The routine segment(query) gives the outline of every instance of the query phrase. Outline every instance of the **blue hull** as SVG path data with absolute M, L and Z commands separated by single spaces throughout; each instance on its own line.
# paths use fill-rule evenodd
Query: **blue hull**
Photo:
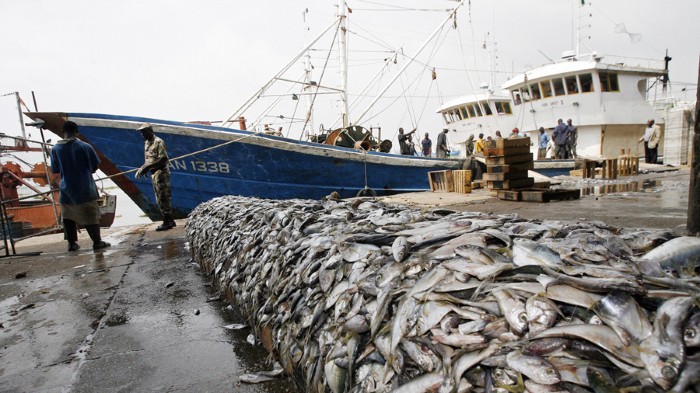
M 165 121 L 153 119 L 91 114 L 30 113 L 30 117 L 45 120 L 49 129 L 61 135 L 60 126 L 67 119 L 79 124 L 81 137 L 94 146 L 103 160 L 102 170 L 110 176 L 138 168 L 144 163 L 144 140 L 136 129 L 144 122 L 152 123 L 157 136 L 164 140 L 170 157 L 172 203 L 175 217 L 184 217 L 200 203 L 221 195 L 236 195 L 275 199 L 319 199 L 335 191 L 342 197 L 355 197 L 366 185 L 379 195 L 429 190 L 428 171 L 459 169 L 462 162 L 453 160 L 400 156 L 374 152 L 364 153 L 357 150 L 294 140 L 219 127 Z M 112 178 L 154 221 L 160 218 L 150 180 L 137 179 L 133 172 Z

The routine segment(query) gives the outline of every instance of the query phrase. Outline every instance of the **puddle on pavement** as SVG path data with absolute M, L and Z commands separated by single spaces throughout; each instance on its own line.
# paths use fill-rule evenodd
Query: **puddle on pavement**
M 635 181 L 619 183 L 615 183 L 595 185 L 584 185 L 583 187 L 579 184 L 582 196 L 586 195 L 597 196 L 609 194 L 627 193 L 634 192 L 646 192 L 659 190 L 663 190 L 663 181 L 657 180 L 646 180 L 644 181 Z M 572 185 L 567 186 L 562 183 L 562 188 L 576 188 L 576 186 Z

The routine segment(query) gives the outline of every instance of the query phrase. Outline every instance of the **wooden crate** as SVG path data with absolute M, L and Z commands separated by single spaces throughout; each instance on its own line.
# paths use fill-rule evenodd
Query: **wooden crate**
M 521 201 L 521 195 L 520 190 L 498 190 L 497 195 L 498 198 L 502 200 L 515 201 Z
M 454 192 L 454 184 L 452 170 L 444 170 L 442 171 L 436 171 L 428 172 L 428 174 L 431 191 Z
M 496 148 L 518 147 L 519 146 L 530 146 L 531 142 L 529 137 L 523 137 L 521 138 L 502 138 L 496 139 Z
M 509 164 L 499 165 L 487 165 L 487 173 L 497 173 L 516 172 L 520 172 L 534 169 L 534 162 L 530 161 L 529 162 Z
M 496 147 L 491 148 L 487 148 L 484 150 L 484 154 L 486 157 L 497 156 L 501 156 L 518 155 L 525 154 L 530 152 L 530 146 L 528 145 L 526 146 L 516 146 L 500 148 Z
M 550 188 L 551 184 L 551 182 L 549 181 L 541 181 L 537 182 L 537 181 L 533 184 L 533 188 L 539 188 L 546 189 Z
M 487 187 L 491 189 L 509 189 L 526 188 L 534 186 L 534 178 L 529 177 L 524 179 L 509 180 L 499 181 L 487 181 Z
M 484 185 L 483 180 L 474 180 L 473 182 L 472 180 L 471 187 L 472 189 L 476 189 L 483 188 Z
M 631 155 L 623 155 L 618 158 L 618 174 L 621 176 L 629 176 L 638 174 L 639 162 L 639 158 Z
M 531 152 L 526 154 L 522 154 L 509 156 L 502 156 L 486 157 L 486 166 L 493 165 L 499 165 L 521 163 L 527 163 L 533 161 L 533 156 Z
M 522 201 L 533 202 L 539 202 L 546 203 L 555 200 L 565 200 L 580 199 L 580 190 L 570 190 L 562 189 L 558 190 L 544 189 L 536 189 L 521 190 L 520 192 Z
M 472 171 L 468 170 L 453 170 L 452 173 L 453 174 L 454 192 L 461 193 L 471 193 L 472 187 L 471 188 Z
M 483 174 L 483 180 L 488 181 L 498 181 L 511 180 L 524 179 L 528 177 L 528 171 L 526 170 L 517 172 L 511 171 L 503 173 L 487 173 Z

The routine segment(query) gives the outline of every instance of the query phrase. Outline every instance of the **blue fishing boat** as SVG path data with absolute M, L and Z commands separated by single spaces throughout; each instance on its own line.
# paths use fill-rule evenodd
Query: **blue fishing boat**
M 31 119 L 44 121 L 44 127 L 61 136 L 63 123 L 68 120 L 76 122 L 80 128 L 79 137 L 93 146 L 102 160 L 100 169 L 112 179 L 152 220 L 159 220 L 160 216 L 150 179 L 135 179 L 135 172 L 144 162 L 144 141 L 137 129 L 143 122 L 152 124 L 155 132 L 166 144 L 171 159 L 170 163 L 173 211 L 176 218 L 183 218 L 200 203 L 221 195 L 237 195 L 276 199 L 309 198 L 314 199 L 323 198 L 335 191 L 342 197 L 354 197 L 364 192 L 382 195 L 429 190 L 428 171 L 460 169 L 462 162 L 455 160 L 406 156 L 295 140 L 277 136 L 221 127 L 125 116 L 70 113 L 26 113 Z
M 351 119 L 350 112 L 353 103 L 348 102 L 346 42 L 348 8 L 345 0 L 338 0 L 336 19 L 326 29 L 224 121 L 216 123 L 199 122 L 189 123 L 138 117 L 79 113 L 26 113 L 40 126 L 62 136 L 62 124 L 70 119 L 81 127 L 79 137 L 93 146 L 102 160 L 101 168 L 153 221 L 160 218 L 150 179 L 135 179 L 135 172 L 144 162 L 144 141 L 137 129 L 144 123 L 150 123 L 158 137 L 165 141 L 170 159 L 173 215 L 177 218 L 184 217 L 199 204 L 217 196 L 234 195 L 280 199 L 304 198 L 319 199 L 336 191 L 341 198 L 362 195 L 381 195 L 430 190 L 428 172 L 461 168 L 463 163 L 456 159 L 442 159 L 390 154 L 392 141 L 381 140 L 380 129 L 376 133 L 361 126 L 382 94 L 377 94 L 365 111 Z M 303 125 L 297 128 L 309 141 L 283 137 L 279 131 L 261 124 L 271 109 L 266 106 L 261 115 L 253 119 L 250 132 L 244 118 L 255 111 L 250 107 L 264 96 L 272 96 L 276 105 L 285 97 L 294 110 L 291 117 L 279 116 L 274 118 L 294 119 L 299 98 L 306 98 L 309 105 Z M 340 66 L 338 87 L 327 87 L 323 81 L 312 80 L 309 51 L 329 31 L 335 31 L 332 48 L 337 48 Z M 338 94 L 338 124 L 313 135 L 313 102 L 322 94 Z M 289 81 L 286 72 L 305 55 L 305 70 L 303 81 Z M 272 93 L 272 85 L 279 82 L 291 82 L 298 90 L 289 89 L 279 94 Z M 402 72 L 442 29 L 438 27 L 403 67 Z M 453 21 L 457 9 L 465 3 L 461 0 L 446 16 L 441 26 Z M 399 78 L 400 72 L 383 88 L 384 93 Z M 385 62 L 393 63 L 390 56 Z

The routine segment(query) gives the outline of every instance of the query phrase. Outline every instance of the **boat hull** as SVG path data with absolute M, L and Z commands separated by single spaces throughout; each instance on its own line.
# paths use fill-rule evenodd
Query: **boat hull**
M 95 147 L 102 161 L 100 169 L 112 177 L 116 184 L 153 220 L 161 219 L 150 179 L 135 179 L 133 171 L 144 163 L 144 140 L 136 129 L 144 122 L 152 123 L 156 135 L 165 141 L 170 159 L 173 214 L 177 218 L 183 218 L 200 203 L 221 195 L 236 195 L 275 199 L 319 199 L 337 191 L 341 197 L 354 197 L 367 186 L 379 195 L 429 190 L 428 171 L 460 169 L 461 161 L 453 160 L 400 156 L 382 153 L 367 152 L 218 127 L 141 118 L 94 114 L 28 113 L 31 118 L 45 120 L 47 128 L 60 135 L 63 122 L 70 119 L 80 126 L 80 137 Z

